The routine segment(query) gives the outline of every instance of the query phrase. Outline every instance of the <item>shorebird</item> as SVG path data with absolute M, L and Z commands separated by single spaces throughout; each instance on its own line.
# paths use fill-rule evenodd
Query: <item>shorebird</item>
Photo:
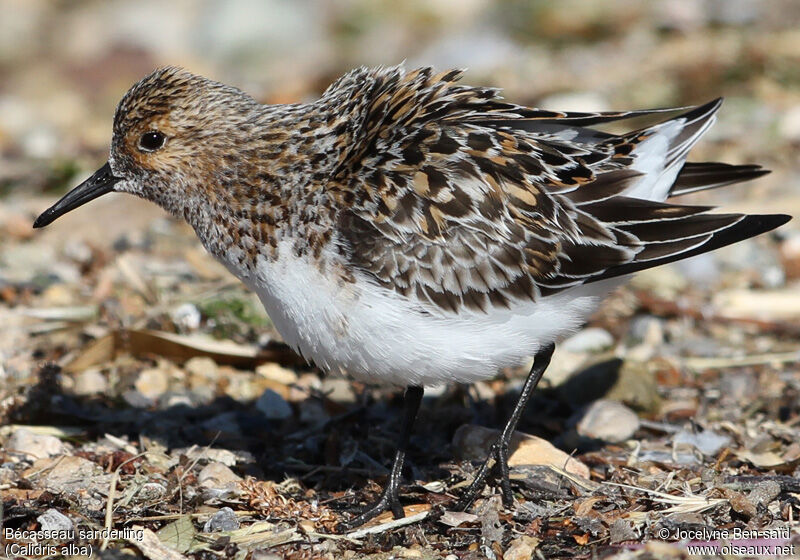
M 709 207 L 664 203 L 668 197 L 756 178 L 767 172 L 758 166 L 685 162 L 690 149 L 713 123 L 722 100 L 663 116 L 658 124 L 616 135 L 592 127 L 643 115 L 661 115 L 666 110 L 578 113 L 537 109 L 504 102 L 496 88 L 461 86 L 459 69 L 436 74 L 429 68 L 360 68 L 345 74 L 312 103 L 264 106 L 240 90 L 170 66 L 149 74 L 126 93 L 115 112 L 110 157 L 104 166 L 38 217 L 33 227 L 43 227 L 65 213 L 110 191 L 131 193 L 154 202 L 192 226 L 205 248 L 259 296 L 278 331 L 289 345 L 324 370 L 406 387 L 401 437 L 387 484 L 379 500 L 345 525 L 355 527 L 387 509 L 401 517 L 398 489 L 410 434 L 426 385 L 481 380 L 534 355 L 534 364 L 511 417 L 457 507 L 468 508 L 482 490 L 492 467 L 498 469 L 504 505 L 513 504 L 507 463 L 509 439 L 532 392 L 547 367 L 556 341 L 580 326 L 607 293 L 636 271 L 690 257 L 772 230 L 789 220 L 789 215 L 712 214 Z

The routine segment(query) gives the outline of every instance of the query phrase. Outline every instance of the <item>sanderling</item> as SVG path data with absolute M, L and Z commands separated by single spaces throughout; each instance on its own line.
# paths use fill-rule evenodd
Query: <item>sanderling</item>
M 131 88 L 116 109 L 109 162 L 36 219 L 35 227 L 45 226 L 66 212 L 110 191 L 127 192 L 150 200 L 191 224 L 206 249 L 256 293 L 285 341 L 324 370 L 406 387 L 404 429 L 382 498 L 346 524 L 356 526 L 388 509 L 402 516 L 397 494 L 406 447 L 425 385 L 481 380 L 534 355 L 534 365 L 512 416 L 459 505 L 466 509 L 483 488 L 491 466 L 499 468 L 504 505 L 512 505 L 507 459 L 509 438 L 560 337 L 578 328 L 606 294 L 630 273 L 709 251 L 776 228 L 790 219 L 784 215 L 713 214 L 708 207 L 666 203 L 667 197 L 752 179 L 767 172 L 756 166 L 685 162 L 689 150 L 712 124 L 721 99 L 691 109 L 651 126 L 615 136 L 592 126 L 665 110 L 602 113 L 572 113 L 528 108 L 503 101 L 495 88 L 460 86 L 458 69 L 436 74 L 429 67 L 406 72 L 401 67 L 353 70 L 331 85 L 317 102 L 264 106 L 240 90 L 170 67 L 153 72 Z

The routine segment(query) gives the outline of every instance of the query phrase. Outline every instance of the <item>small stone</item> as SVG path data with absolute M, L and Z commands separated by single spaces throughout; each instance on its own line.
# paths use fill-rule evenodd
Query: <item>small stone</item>
M 613 544 L 629 541 L 634 541 L 638 540 L 638 536 L 630 521 L 625 519 L 619 518 L 612 523 L 609 529 L 610 542 Z
M 731 490 L 726 490 L 723 497 L 727 498 L 732 509 L 736 512 L 748 518 L 756 517 L 757 512 L 755 504 L 742 493 Z
M 39 459 L 28 469 L 23 473 L 24 477 L 31 481 L 35 488 L 48 489 L 60 494 L 73 494 L 79 498 L 95 498 L 93 507 L 103 507 L 105 500 L 96 499 L 97 496 L 106 494 L 112 474 L 103 472 L 100 466 L 93 462 L 78 456 L 65 455 L 56 457 Z
M 191 396 L 184 393 L 169 392 L 162 396 L 159 402 L 162 404 L 162 408 L 166 409 L 181 406 L 192 407 L 193 404 Z
M 160 367 L 143 369 L 139 374 L 134 384 L 135 389 L 143 396 L 148 399 L 154 400 L 164 393 L 168 390 L 168 381 L 167 372 Z
M 533 554 L 540 542 L 538 538 L 527 536 L 523 536 L 512 541 L 503 555 L 503 560 L 528 560 L 533 558 Z
M 58 510 L 51 508 L 36 518 L 40 525 L 40 529 L 44 531 L 70 531 L 74 529 L 73 523 L 69 518 L 58 511 Z
M 224 507 L 218 511 L 204 524 L 203 531 L 207 533 L 215 532 L 232 531 L 240 528 L 240 524 L 233 510 L 229 507 Z
M 190 448 L 180 448 L 173 451 L 180 455 L 186 455 L 191 461 L 204 459 L 211 462 L 221 463 L 229 467 L 235 466 L 238 463 L 251 463 L 255 462 L 255 457 L 250 452 L 243 450 L 232 451 L 227 449 L 209 448 L 200 448 L 195 445 Z
M 711 457 L 715 456 L 725 447 L 731 443 L 731 439 L 729 436 L 718 434 L 712 430 L 707 430 L 698 432 L 685 429 L 675 434 L 673 441 L 674 445 L 689 445 L 695 448 L 706 456 Z
M 291 385 L 289 391 L 288 400 L 291 402 L 299 402 L 307 399 L 309 395 L 321 390 L 322 383 L 319 377 L 313 373 L 306 373 L 299 375 L 297 382 Z
M 352 385 L 348 380 L 340 378 L 327 378 L 322 381 L 322 385 L 321 389 L 328 399 L 335 402 L 345 404 L 355 403 L 356 397 Z
M 170 317 L 175 325 L 186 330 L 195 330 L 199 328 L 201 321 L 201 314 L 197 307 L 191 303 L 183 303 L 172 310 Z
M 254 550 L 251 556 L 252 560 L 283 560 L 285 557 L 271 552 L 264 549 Z
M 146 408 L 153 404 L 153 400 L 145 396 L 137 390 L 132 389 L 127 391 L 126 391 L 121 395 L 124 401 L 130 406 L 134 408 Z
M 276 363 L 270 362 L 259 365 L 255 370 L 256 374 L 270 380 L 286 385 L 290 385 L 297 382 L 298 376 L 296 372 L 290 369 L 283 367 Z
M 90 368 L 80 372 L 75 378 L 74 385 L 72 389 L 73 393 L 80 396 L 87 396 L 105 393 L 108 388 L 108 383 L 105 376 L 97 368 Z
M 299 413 L 299 419 L 301 423 L 314 425 L 322 423 L 328 420 L 330 416 L 324 408 L 324 404 L 317 399 L 306 399 L 298 403 Z
M 190 384 L 192 388 L 204 385 L 215 385 L 218 378 L 218 366 L 211 358 L 205 357 L 195 357 L 190 359 L 184 364 L 184 368 L 190 375 Z
M 630 321 L 628 331 L 630 338 L 637 342 L 647 342 L 653 344 L 657 344 L 663 341 L 664 336 L 663 327 L 663 320 L 651 315 L 637 315 Z
M 643 270 L 634 275 L 630 282 L 631 287 L 636 289 L 650 292 L 659 297 L 665 299 L 674 299 L 680 293 L 687 288 L 689 283 L 677 267 L 671 266 L 662 266 L 660 267 Z
M 6 450 L 13 451 L 26 455 L 30 459 L 38 459 L 63 455 L 65 454 L 66 450 L 65 446 L 61 440 L 56 437 L 51 435 L 37 434 L 32 431 L 25 428 L 17 428 L 9 438 L 5 445 Z
M 564 340 L 560 345 L 566 350 L 573 353 L 592 352 L 596 352 L 604 350 L 612 346 L 614 341 L 612 335 L 607 331 L 601 328 L 587 328 Z
M 141 487 L 135 497 L 135 501 L 138 503 L 149 502 L 163 498 L 167 494 L 167 489 L 163 484 L 152 482 L 148 482 Z
M 577 432 L 584 437 L 615 443 L 621 442 L 631 438 L 639 427 L 639 418 L 634 412 L 619 402 L 604 399 L 593 402 L 577 425 Z
M 254 383 L 252 374 L 233 370 L 234 371 L 226 371 L 221 375 L 225 394 L 236 400 L 244 402 L 251 401 L 257 398 L 261 392 L 261 388 Z
M 781 494 L 781 487 L 779 483 L 773 480 L 768 480 L 756 484 L 750 493 L 748 497 L 750 501 L 754 502 L 758 505 L 767 506 Z
M 618 358 L 604 354 L 596 357 L 595 361 L 572 376 L 557 388 L 561 399 L 572 404 L 589 404 L 601 398 L 622 402 L 638 410 L 655 411 L 660 407 L 661 399 L 659 395 L 655 369 L 644 363 L 626 359 L 624 362 Z
M 258 399 L 255 404 L 256 409 L 260 411 L 267 419 L 274 420 L 284 420 L 291 417 L 293 413 L 292 409 L 288 402 L 280 395 L 272 389 L 266 389 L 262 395 Z
M 591 91 L 575 91 L 571 92 L 554 94 L 548 96 L 541 100 L 540 107 L 548 107 L 559 108 L 559 110 L 568 111 L 586 112 L 603 111 L 609 110 L 609 104 L 607 100 L 598 93 Z
M 207 488 L 213 488 L 220 489 L 227 488 L 231 485 L 239 482 L 243 479 L 237 475 L 227 466 L 221 463 L 213 462 L 205 466 L 198 475 L 198 483 Z
M 795 280 L 800 279 L 800 232 L 786 232 L 786 239 L 780 244 L 780 258 L 785 274 L 787 280 Z
M 800 143 L 800 103 L 783 112 L 783 114 L 780 120 L 779 130 L 782 137 L 787 141 Z

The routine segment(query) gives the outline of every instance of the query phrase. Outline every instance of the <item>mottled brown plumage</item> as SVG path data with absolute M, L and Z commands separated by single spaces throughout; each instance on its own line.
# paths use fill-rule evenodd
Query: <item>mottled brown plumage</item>
M 655 132 L 647 129 L 619 136 L 600 133 L 585 126 L 653 112 L 565 113 L 532 109 L 503 102 L 496 89 L 460 86 L 461 71 L 434 73 L 429 67 L 406 72 L 399 68 L 357 70 L 336 81 L 315 104 L 264 106 L 238 90 L 174 68 L 164 68 L 143 79 L 127 93 L 116 111 L 111 166 L 117 175 L 139 178 L 125 189 L 156 202 L 189 222 L 209 250 L 229 265 L 253 273 L 259 256 L 274 258 L 281 239 L 291 239 L 297 256 L 309 254 L 320 260 L 325 246 L 336 246 L 339 277 L 351 281 L 360 273 L 430 310 L 457 312 L 463 308 L 482 311 L 494 306 L 509 307 L 516 300 L 531 300 L 614 273 L 614 268 L 680 254 L 707 241 L 721 229 L 735 225 L 742 216 L 699 217 L 695 211 L 620 196 L 642 175 L 632 167 L 634 150 Z M 719 103 L 710 104 L 684 116 L 695 121 L 675 139 L 664 167 L 683 157 L 693 135 L 714 113 Z M 166 134 L 168 144 L 153 153 L 141 152 L 137 144 L 142 135 L 153 130 Z M 673 214 L 683 221 L 666 225 L 664 217 Z
M 361 523 L 387 507 L 399 514 L 397 491 L 407 436 L 426 384 L 484 379 L 530 355 L 538 355 L 516 410 L 492 452 L 500 467 L 505 505 L 511 501 L 506 462 L 508 439 L 560 336 L 579 326 L 623 275 L 711 250 L 777 228 L 789 217 L 709 213 L 710 208 L 666 203 L 666 197 L 751 179 L 766 173 L 757 166 L 733 166 L 717 163 L 685 163 L 688 151 L 714 121 L 719 99 L 648 127 L 616 136 L 591 127 L 626 118 L 663 112 L 563 113 L 505 103 L 495 89 L 460 85 L 461 71 L 437 73 L 426 67 L 408 72 L 396 68 L 355 69 L 330 86 L 317 101 L 305 104 L 263 106 L 241 91 L 172 67 L 158 70 L 131 88 L 116 110 L 110 162 L 37 219 L 37 228 L 107 191 L 128 192 L 153 201 L 191 224 L 205 247 L 258 294 L 287 343 L 325 369 L 408 386 L 406 429 L 382 500 L 352 523 Z M 460 504 L 466 508 L 485 482 L 485 465 Z

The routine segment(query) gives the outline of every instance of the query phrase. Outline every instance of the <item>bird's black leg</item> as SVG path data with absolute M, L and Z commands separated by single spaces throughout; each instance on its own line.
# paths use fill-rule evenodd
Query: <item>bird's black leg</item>
M 535 388 L 539 382 L 550 362 L 554 349 L 554 344 L 550 344 L 539 351 L 534 358 L 534 363 L 523 387 L 519 398 L 511 416 L 500 435 L 490 449 L 487 458 L 480 468 L 473 481 L 454 508 L 459 511 L 466 510 L 473 502 L 486 484 L 486 479 L 491 469 L 498 467 L 504 507 L 509 508 L 513 505 L 513 496 L 510 483 L 509 475 L 508 456 L 510 439 Z
M 423 387 L 410 386 L 405 390 L 404 403 L 404 417 L 400 439 L 387 483 L 380 498 L 355 518 L 340 524 L 340 530 L 348 530 L 359 526 L 387 510 L 391 510 L 395 518 L 402 518 L 404 513 L 398 498 L 398 493 L 405 456 L 409 443 L 411 433 L 420 405 L 424 391 Z

